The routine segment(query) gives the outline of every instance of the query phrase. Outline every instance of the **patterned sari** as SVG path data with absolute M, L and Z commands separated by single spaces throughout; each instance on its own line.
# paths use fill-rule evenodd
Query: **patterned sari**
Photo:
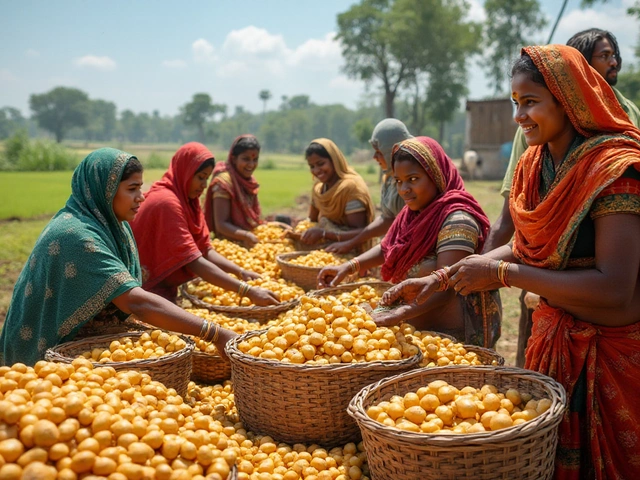
M 110 148 L 103 148 L 90 153 L 75 169 L 72 180 L 72 193 L 65 206 L 53 218 L 42 232 L 17 281 L 0 339 L 1 356 L 0 363 L 8 365 L 19 362 L 31 365 L 43 358 L 46 349 L 73 338 L 81 327 L 108 306 L 113 299 L 133 288 L 140 286 L 140 267 L 134 238 L 128 223 L 118 221 L 111 207 L 124 169 L 133 155 Z
M 567 155 L 547 189 L 542 188 L 545 153 L 545 146 L 529 147 L 517 166 L 510 198 L 510 207 L 516 230 L 513 253 L 524 264 L 556 270 L 577 266 L 594 267 L 594 258 L 572 259 L 572 252 L 577 246 L 579 228 L 588 215 L 594 216 L 594 202 L 612 194 L 636 195 L 640 192 L 636 181 L 627 181 L 623 177 L 630 166 L 640 170 L 640 131 L 634 127 L 618 102 L 613 91 L 577 50 L 566 46 L 524 47 L 544 77 L 548 88 L 564 108 L 572 124 L 584 141 Z M 540 307 L 533 313 L 533 327 L 526 354 L 526 367 L 548 375 L 562 383 L 567 390 L 571 406 L 561 424 L 556 463 L 556 478 L 569 479 L 598 478 L 631 478 L 640 471 L 640 405 L 636 398 L 640 388 L 640 323 L 624 327 L 604 327 L 576 319 L 560 308 L 552 307 L 542 298 Z M 608 206 L 607 214 L 640 212 L 632 199 Z

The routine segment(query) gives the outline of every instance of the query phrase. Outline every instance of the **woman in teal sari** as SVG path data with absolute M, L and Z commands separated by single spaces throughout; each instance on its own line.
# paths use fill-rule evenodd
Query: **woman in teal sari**
M 222 352 L 227 341 L 235 334 L 188 313 L 164 299 L 141 288 L 141 272 L 136 245 L 128 222 L 134 218 L 144 198 L 141 192 L 142 182 L 142 166 L 135 156 L 115 149 L 103 148 L 90 153 L 76 168 L 72 181 L 72 193 L 65 206 L 52 219 L 41 234 L 15 286 L 10 307 L 0 337 L 0 364 L 10 365 L 17 362 L 32 365 L 43 357 L 47 349 L 74 338 L 82 328 L 92 321 L 116 316 L 124 317 L 134 313 L 141 321 L 160 328 L 204 337 L 215 341 L 218 350 Z

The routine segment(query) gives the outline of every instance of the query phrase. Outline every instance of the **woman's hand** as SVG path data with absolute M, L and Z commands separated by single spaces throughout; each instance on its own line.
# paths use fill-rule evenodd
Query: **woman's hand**
M 350 240 L 340 242 L 336 242 L 331 244 L 325 248 L 326 251 L 341 254 L 345 254 L 354 249 L 354 245 L 352 245 Z
M 348 263 L 344 263 L 340 265 L 325 266 L 319 273 L 317 278 L 318 286 L 321 288 L 334 287 L 338 285 L 348 276 L 351 271 L 351 265 Z
M 306 244 L 316 244 L 320 242 L 323 238 L 324 234 L 324 229 L 317 227 L 312 227 L 305 231 L 301 237 L 301 241 Z
M 402 305 L 390 310 L 382 311 L 373 311 L 370 315 L 378 327 L 389 327 L 397 325 L 410 318 L 408 314 L 410 310 L 411 306 L 407 305 Z
M 234 332 L 230 330 L 221 327 L 217 327 L 219 328 L 219 335 L 217 340 L 214 344 L 220 356 L 224 359 L 228 361 L 228 358 L 225 351 L 225 347 L 229 341 L 239 335 Z
M 425 302 L 432 294 L 436 292 L 440 285 L 439 279 L 434 275 L 429 275 L 425 277 L 415 278 L 406 280 L 392 287 L 383 294 L 380 304 L 386 306 L 399 302 L 407 304 L 415 303 L 419 305 Z
M 251 248 L 257 244 L 259 243 L 259 239 L 251 232 L 250 231 L 246 231 L 243 235 L 243 239 L 242 240 L 245 245 L 247 248 Z
M 252 287 L 247 294 L 249 298 L 255 305 L 260 306 L 278 305 L 280 302 L 279 296 L 275 293 L 269 290 L 257 287 Z
M 449 285 L 458 293 L 462 295 L 467 295 L 474 292 L 491 290 L 502 286 L 497 276 L 498 265 L 499 261 L 480 255 L 470 255 L 452 266 L 449 272 Z
M 255 272 L 247 270 L 241 269 L 240 272 L 240 276 L 242 280 L 246 281 L 260 279 L 261 277 L 260 275 Z

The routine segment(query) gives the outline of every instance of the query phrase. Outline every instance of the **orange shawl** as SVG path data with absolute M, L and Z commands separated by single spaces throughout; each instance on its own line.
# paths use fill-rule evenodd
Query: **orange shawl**
M 522 263 L 542 268 L 560 270 L 566 268 L 579 226 L 599 193 L 618 178 L 631 166 L 640 167 L 640 131 L 634 127 L 620 106 L 611 88 L 577 50 L 566 46 L 551 45 L 524 48 L 544 77 L 548 88 L 563 106 L 575 129 L 587 139 L 559 167 L 554 181 L 546 197 L 540 199 L 539 186 L 541 174 L 543 145 L 529 148 L 518 163 L 511 192 L 510 207 L 516 230 L 513 252 Z M 579 480 L 586 474 L 580 458 L 590 458 L 597 478 L 629 478 L 640 469 L 640 428 L 636 420 L 640 415 L 640 405 L 635 398 L 640 389 L 640 323 L 624 327 L 604 327 L 577 320 L 561 309 L 549 306 L 543 299 L 540 306 L 533 314 L 533 328 L 526 354 L 526 367 L 548 375 L 562 383 L 571 399 L 582 370 L 586 370 L 586 411 L 583 418 L 576 412 L 567 412 L 560 427 L 559 444 L 556 460 L 556 478 Z
M 375 214 L 374 205 L 367 186 L 361 176 L 352 168 L 348 164 L 343 154 L 333 141 L 325 138 L 317 138 L 310 143 L 319 143 L 326 149 L 330 156 L 339 179 L 327 192 L 322 193 L 323 183 L 317 182 L 314 186 L 312 192 L 312 202 L 319 211 L 319 218 L 325 217 L 336 225 L 346 225 L 346 218 L 345 211 L 348 201 L 359 200 L 365 205 L 367 216 L 367 224 L 373 221 Z

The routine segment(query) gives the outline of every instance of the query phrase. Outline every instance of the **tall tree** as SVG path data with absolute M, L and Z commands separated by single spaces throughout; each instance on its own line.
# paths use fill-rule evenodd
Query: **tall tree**
M 193 126 L 197 128 L 200 141 L 204 143 L 206 139 L 204 126 L 206 121 L 211 118 L 217 113 L 221 113 L 226 112 L 226 105 L 214 104 L 210 95 L 206 93 L 198 93 L 193 95 L 192 100 L 181 108 L 181 112 L 185 125 Z
M 509 63 L 518 53 L 521 48 L 531 42 L 531 36 L 539 32 L 547 23 L 542 11 L 538 0 L 486 0 L 484 7 L 487 15 L 485 26 L 485 46 L 488 52 L 485 67 L 491 79 L 490 84 L 494 89 L 496 95 L 501 94 L 508 82 L 508 75 Z
M 337 16 L 338 30 L 337 39 L 342 43 L 342 53 L 345 60 L 345 71 L 349 77 L 360 79 L 370 84 L 376 79 L 381 82 L 384 95 L 385 112 L 387 117 L 394 117 L 394 102 L 399 89 L 411 74 L 409 66 L 411 59 L 404 56 L 397 57 L 392 50 L 391 44 L 395 34 L 391 17 L 391 4 L 389 0 L 363 0 L 358 4 L 353 6 L 347 11 Z
M 40 127 L 54 133 L 57 142 L 60 143 L 70 128 L 77 127 L 84 127 L 88 124 L 89 106 L 89 99 L 86 93 L 78 89 L 65 87 L 57 87 L 46 93 L 42 94 L 32 94 L 30 97 L 30 107 L 34 117 Z
M 0 139 L 8 138 L 18 130 L 26 128 L 27 124 L 26 119 L 25 119 L 19 109 L 7 106 L 0 109 Z
M 267 113 L 266 112 L 266 108 L 267 102 L 272 98 L 272 94 L 268 89 L 264 89 L 259 92 L 259 97 L 263 102 L 263 114 Z
M 112 102 L 98 99 L 89 101 L 89 112 L 90 112 L 87 129 L 87 135 L 90 140 L 108 141 L 114 138 L 117 123 L 116 116 L 116 105 Z

